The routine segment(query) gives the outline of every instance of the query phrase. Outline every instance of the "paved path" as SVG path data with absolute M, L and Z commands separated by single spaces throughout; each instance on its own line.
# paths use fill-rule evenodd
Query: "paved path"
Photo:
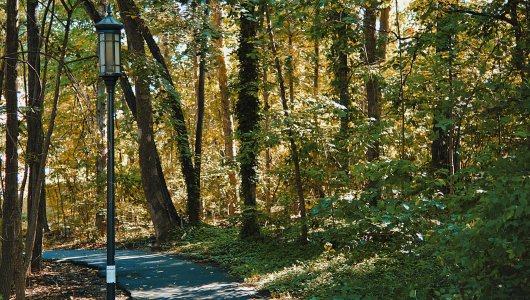
M 236 299 L 240 300 L 247 299 L 259 299 L 256 290 L 243 285 L 230 278 L 220 269 L 186 261 L 178 256 L 135 250 L 116 250 L 117 283 L 129 292 L 134 299 Z M 99 275 L 104 276 L 105 270 L 106 254 L 105 250 L 58 250 L 56 251 L 46 251 L 43 255 L 44 259 L 75 262 L 99 269 Z

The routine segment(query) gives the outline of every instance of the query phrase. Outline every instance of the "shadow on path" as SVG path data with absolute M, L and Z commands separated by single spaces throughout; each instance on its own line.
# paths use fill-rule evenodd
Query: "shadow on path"
M 129 291 L 134 299 L 260 299 L 255 289 L 244 285 L 227 276 L 222 270 L 214 267 L 206 266 L 187 261 L 177 256 L 168 255 L 144 251 L 130 250 L 116 250 L 117 284 Z M 98 269 L 101 276 L 105 276 L 106 250 L 57 250 L 55 251 L 47 251 L 43 254 L 43 258 L 48 260 L 69 261 L 89 266 Z

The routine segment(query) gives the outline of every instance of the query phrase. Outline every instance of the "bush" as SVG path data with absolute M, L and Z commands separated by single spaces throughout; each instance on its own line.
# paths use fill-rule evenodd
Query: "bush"
M 452 270 L 463 298 L 514 299 L 523 298 L 530 293 L 530 264 L 527 250 L 530 246 L 530 209 L 528 205 L 530 192 L 530 170 L 529 166 L 530 156 L 523 151 L 516 155 L 501 159 L 486 167 L 479 178 L 471 183 L 452 199 L 451 207 L 455 211 L 450 220 L 439 230 L 436 238 L 430 242 L 439 246 L 437 254 L 447 263 L 453 266 Z

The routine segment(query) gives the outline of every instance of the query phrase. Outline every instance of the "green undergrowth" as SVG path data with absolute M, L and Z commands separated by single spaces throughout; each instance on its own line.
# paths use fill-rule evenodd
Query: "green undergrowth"
M 311 241 L 305 245 L 300 245 L 297 241 L 295 233 L 285 232 L 278 238 L 273 230 L 265 229 L 261 240 L 243 241 L 239 239 L 238 232 L 236 228 L 219 228 L 204 226 L 198 228 L 182 229 L 175 233 L 171 251 L 198 260 L 206 260 L 215 263 L 228 270 L 230 274 L 255 285 L 262 290 L 277 298 L 323 299 L 406 299 L 444 298 L 443 293 L 450 295 L 451 291 L 443 289 L 445 279 L 439 263 L 430 258 L 388 249 L 384 250 L 372 244 L 360 245 L 354 248 L 346 247 L 337 250 L 322 241 Z

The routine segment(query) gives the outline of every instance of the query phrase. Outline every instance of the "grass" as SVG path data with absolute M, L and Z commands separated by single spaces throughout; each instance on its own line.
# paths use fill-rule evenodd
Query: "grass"
M 239 240 L 237 228 L 218 228 L 206 226 L 196 228 L 186 229 L 175 232 L 170 248 L 171 252 L 190 257 L 196 260 L 206 260 L 215 263 L 228 270 L 230 274 L 256 286 L 276 298 L 295 298 L 315 300 L 320 299 L 415 299 L 445 298 L 439 292 L 445 281 L 441 267 L 434 258 L 396 251 L 382 250 L 380 245 L 374 243 L 362 245 L 352 248 L 347 247 L 336 250 L 316 241 L 303 245 L 296 242 L 296 232 L 285 232 L 280 235 L 270 229 L 265 229 L 261 240 L 245 241 Z M 450 294 L 446 299 L 452 299 Z

